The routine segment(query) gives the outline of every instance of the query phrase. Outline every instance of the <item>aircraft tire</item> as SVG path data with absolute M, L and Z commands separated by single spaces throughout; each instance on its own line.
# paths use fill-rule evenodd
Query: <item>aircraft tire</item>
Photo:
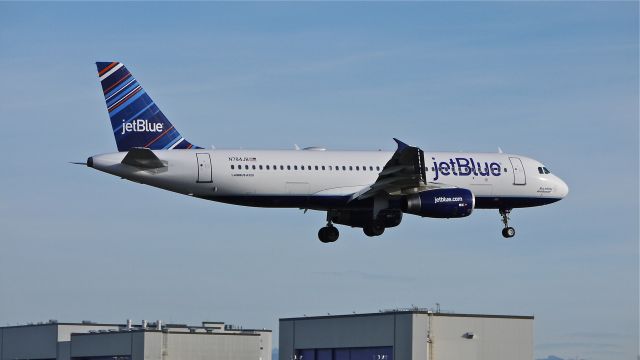
M 363 228 L 363 232 L 368 236 L 370 237 L 379 236 L 383 234 L 385 230 L 385 227 L 379 224 L 373 223 Z
M 515 236 L 515 229 L 512 227 L 505 227 L 502 231 L 502 233 L 503 237 L 507 238 L 511 238 Z
M 339 235 L 339 232 L 337 228 L 333 226 L 327 226 L 321 228 L 318 233 L 318 237 L 322 243 L 329 243 L 334 242 L 338 239 Z

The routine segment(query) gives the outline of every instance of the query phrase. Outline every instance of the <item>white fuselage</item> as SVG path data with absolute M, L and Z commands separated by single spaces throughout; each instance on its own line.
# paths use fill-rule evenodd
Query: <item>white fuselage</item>
M 251 206 L 307 208 L 325 210 L 340 206 L 353 194 L 374 183 L 382 169 L 392 156 L 394 152 L 382 151 L 271 150 L 153 150 L 157 157 L 167 164 L 165 168 L 146 170 L 120 163 L 127 152 L 105 154 L 92 157 L 93 168 L 137 182 L 184 194 L 218 201 Z M 543 165 L 536 160 L 523 156 L 498 153 L 476 153 L 424 152 L 427 182 L 469 189 L 476 196 L 476 208 L 510 208 L 542 205 L 557 201 L 567 195 L 568 187 L 561 179 L 552 174 L 539 171 Z

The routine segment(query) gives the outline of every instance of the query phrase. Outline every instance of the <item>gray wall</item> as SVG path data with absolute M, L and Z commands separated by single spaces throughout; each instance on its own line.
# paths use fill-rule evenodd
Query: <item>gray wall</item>
M 478 359 L 497 360 L 501 359 L 510 360 L 533 360 L 533 319 L 497 318 L 483 318 L 434 316 L 431 336 L 433 349 L 432 348 L 433 359 L 439 360 L 454 359 L 462 359 L 471 360 Z M 472 332 L 478 337 L 474 339 L 467 339 L 462 336 L 468 332 Z
M 183 359 L 196 360 L 205 360 L 209 359 L 224 360 L 258 360 L 260 356 L 260 336 L 256 335 L 213 334 L 201 333 L 192 334 L 186 333 L 169 333 L 167 339 L 167 355 L 166 360 L 179 360 Z M 145 356 L 145 360 L 150 360 L 152 359 Z
M 48 325 L 21 326 L 17 327 L 7 327 L 2 330 L 2 352 L 0 356 L 1 360 L 20 359 L 30 358 L 41 359 L 55 359 L 57 356 L 57 325 L 54 324 Z
M 141 332 L 115 332 L 113 333 L 77 334 L 71 335 L 71 357 L 78 357 L 101 356 L 124 355 L 130 355 L 136 359 L 143 359 L 144 349 L 144 334 Z
M 129 332 L 84 334 L 72 334 L 71 349 L 72 357 L 86 357 L 124 355 L 131 355 L 133 360 L 203 360 L 207 359 L 226 360 L 259 360 L 261 355 L 260 344 L 261 335 L 255 334 L 242 335 L 231 333 L 205 333 L 142 331 L 133 331 Z M 270 357 L 262 360 L 271 360 Z
M 260 344 L 259 344 L 261 348 L 259 360 L 272 360 L 272 331 L 260 331 Z
M 357 316 L 280 320 L 279 347 L 279 360 L 291 360 L 296 349 L 309 349 L 364 347 L 394 346 L 394 359 L 409 359 L 412 352 L 412 314 L 388 314 Z
M 280 319 L 279 360 L 291 360 L 296 349 L 348 348 L 361 347 L 394 346 L 394 360 L 481 360 L 533 360 L 533 319 L 527 318 L 433 314 L 408 313 L 396 313 L 310 318 Z M 468 339 L 463 335 L 470 332 L 474 333 L 476 338 Z

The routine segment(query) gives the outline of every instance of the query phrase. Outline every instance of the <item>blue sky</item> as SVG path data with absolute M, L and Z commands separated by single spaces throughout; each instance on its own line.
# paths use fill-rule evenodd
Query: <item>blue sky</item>
M 203 320 L 217 320 L 277 330 L 277 318 L 305 314 L 367 312 L 385 308 L 435 305 L 457 312 L 535 315 L 535 355 L 592 359 L 628 359 L 638 355 L 638 2 L 592 3 L 437 3 L 0 3 L 0 120 L 3 126 L 3 164 L 0 179 L 0 322 L 10 324 L 56 319 L 119 322 L 129 318 L 193 323 Z M 498 148 L 540 159 L 571 186 L 570 197 L 552 206 L 513 211 L 512 221 L 519 234 L 511 241 L 501 238 L 498 211 L 477 211 L 470 218 L 444 221 L 406 216 L 402 225 L 375 239 L 365 238 L 359 230 L 343 228 L 339 242 L 327 247 L 315 238 L 324 218 L 323 213 L 245 208 L 202 201 L 127 182 L 66 162 L 116 150 L 93 62 L 116 60 L 125 62 L 168 117 L 187 139 L 201 146 L 267 148 L 320 145 L 333 149 L 394 149 L 393 136 L 429 151 L 494 151 Z

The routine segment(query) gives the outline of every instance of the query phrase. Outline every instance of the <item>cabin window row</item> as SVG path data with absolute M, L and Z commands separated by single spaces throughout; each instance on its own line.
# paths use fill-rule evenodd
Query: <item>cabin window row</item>
M 313 166 L 309 165 L 263 165 L 235 165 L 233 164 L 229 166 L 233 170 L 237 169 L 240 170 L 250 170 L 248 169 L 257 170 L 305 170 L 309 171 L 313 170 L 320 171 L 332 170 L 337 171 L 341 170 L 344 171 L 379 171 L 381 170 L 380 166 L 347 166 L 317 165 Z
M 381 170 L 380 166 L 333 166 L 317 165 L 313 166 L 307 165 L 308 166 L 303 165 L 299 166 L 295 165 L 238 165 L 233 164 L 229 166 L 233 170 L 237 169 L 240 170 L 244 169 L 247 170 L 251 169 L 254 170 L 304 170 L 311 171 L 309 170 L 324 171 L 328 170 L 331 171 L 354 171 L 352 170 L 359 171 L 379 171 Z M 453 167 L 445 170 L 449 171 L 452 170 L 459 170 L 455 167 Z M 425 167 L 425 171 L 430 171 L 429 167 Z M 435 172 L 435 167 L 431 167 L 431 171 Z M 489 169 L 485 167 L 484 172 L 489 171 Z M 504 168 L 504 172 L 507 172 L 507 168 Z

